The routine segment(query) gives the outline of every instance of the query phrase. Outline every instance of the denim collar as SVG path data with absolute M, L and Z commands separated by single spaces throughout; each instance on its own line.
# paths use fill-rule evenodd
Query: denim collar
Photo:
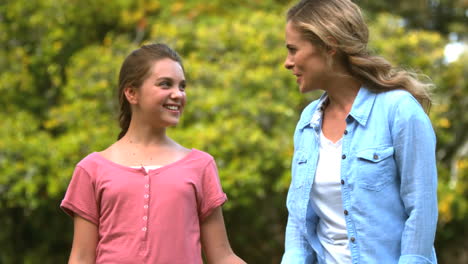
M 350 112 L 348 118 L 351 116 L 353 118 L 362 126 L 366 126 L 368 119 L 376 97 L 376 93 L 370 91 L 366 87 L 362 86 L 359 91 L 354 101 Z M 320 98 L 315 108 L 310 109 L 308 112 L 304 113 L 304 115 L 301 119 L 298 125 L 298 129 L 303 129 L 309 125 L 313 128 L 318 129 L 321 125 L 321 121 L 323 114 L 324 104 L 326 104 L 328 99 L 327 93 L 325 91 Z
M 374 104 L 375 100 L 377 94 L 371 91 L 367 88 L 365 87 L 361 87 L 350 111 L 349 116 L 352 116 L 360 125 L 365 126 L 366 126 L 368 120 L 370 115 L 370 113 Z

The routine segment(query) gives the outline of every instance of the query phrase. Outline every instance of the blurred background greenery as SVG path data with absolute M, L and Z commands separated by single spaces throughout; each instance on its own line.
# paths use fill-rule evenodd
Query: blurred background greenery
M 188 104 L 181 125 L 168 131 L 171 136 L 186 146 L 204 150 L 216 157 L 223 186 L 230 199 L 224 208 L 229 236 L 234 250 L 249 263 L 279 263 L 283 251 L 284 231 L 287 216 L 285 200 L 290 178 L 290 161 L 293 149 L 292 138 L 294 127 L 304 106 L 319 94 L 301 96 L 292 75 L 281 66 L 287 53 L 284 44 L 285 13 L 292 1 L 270 0 L 214 0 L 208 1 L 186 0 L 0 0 L 0 263 L 65 263 L 71 246 L 72 220 L 59 210 L 59 206 L 76 163 L 88 153 L 101 150 L 115 141 L 118 134 L 116 84 L 119 67 L 127 54 L 144 43 L 165 42 L 175 48 L 184 58 L 188 83 Z M 371 49 L 405 68 L 417 69 L 431 77 L 437 86 L 433 89 L 434 101 L 430 116 L 438 137 L 439 203 L 439 220 L 436 244 L 440 264 L 468 263 L 468 135 L 468 53 L 468 0 L 355 0 L 363 8 L 371 30 Z

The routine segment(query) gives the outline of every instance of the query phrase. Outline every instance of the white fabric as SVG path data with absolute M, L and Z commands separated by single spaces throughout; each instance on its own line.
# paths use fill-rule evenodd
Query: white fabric
M 133 168 L 139 168 L 143 167 L 147 173 L 149 170 L 153 170 L 161 167 L 163 166 L 155 165 L 150 165 L 146 166 L 130 166 Z
M 351 255 L 348 244 L 348 240 L 343 206 L 342 204 L 340 170 L 341 172 L 342 139 L 334 143 L 328 139 L 320 132 L 320 145 L 319 158 L 315 177 L 311 192 L 311 203 L 320 219 L 317 228 L 317 235 L 324 249 L 326 264 L 333 264 L 351 263 Z

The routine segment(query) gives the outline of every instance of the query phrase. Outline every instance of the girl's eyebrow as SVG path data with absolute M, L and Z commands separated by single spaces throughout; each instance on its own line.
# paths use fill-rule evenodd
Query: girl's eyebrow
M 157 81 L 176 81 L 172 78 L 170 77 L 166 77 L 162 76 L 164 77 L 160 77 L 155 80 Z M 184 83 L 187 81 L 184 79 L 183 79 L 179 82 Z
M 173 79 L 169 77 L 160 77 L 156 79 L 158 81 L 163 80 L 167 80 L 172 81 Z

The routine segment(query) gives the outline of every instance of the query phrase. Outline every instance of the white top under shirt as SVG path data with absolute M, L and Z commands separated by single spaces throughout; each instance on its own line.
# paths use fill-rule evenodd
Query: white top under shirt
M 143 167 L 148 174 L 149 170 L 153 170 L 161 167 L 163 166 L 157 165 L 148 165 L 146 166 L 130 166 L 131 168 L 135 168 L 139 169 L 139 168 Z
M 340 173 L 341 169 L 342 139 L 334 143 L 325 137 L 321 131 L 320 136 L 320 143 L 319 158 L 315 177 L 311 192 L 311 203 L 315 211 L 320 218 L 317 228 L 317 235 L 323 247 L 325 255 L 325 263 L 329 264 L 331 263 L 336 264 L 351 263 L 351 256 L 348 244 L 348 239 L 342 202 Z

